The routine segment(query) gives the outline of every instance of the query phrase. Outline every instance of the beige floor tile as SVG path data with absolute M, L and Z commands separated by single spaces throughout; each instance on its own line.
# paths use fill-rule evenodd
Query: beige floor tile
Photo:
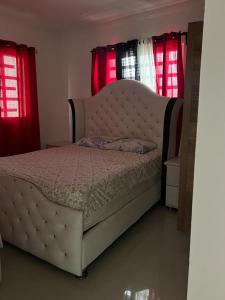
M 10 245 L 5 245 L 1 254 L 2 262 L 2 269 L 3 281 L 0 285 L 0 300 L 86 300 L 181 300 L 185 300 L 186 296 L 188 265 L 188 256 L 189 242 L 185 236 L 176 230 L 177 213 L 169 210 L 163 207 L 157 206 L 150 211 L 136 224 L 130 229 L 94 262 L 88 269 L 89 274 L 86 279 L 80 280 L 75 277 L 52 266 Z

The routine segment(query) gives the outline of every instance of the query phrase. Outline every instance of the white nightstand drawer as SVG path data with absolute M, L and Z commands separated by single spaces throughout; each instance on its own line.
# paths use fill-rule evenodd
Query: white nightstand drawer
M 179 187 L 167 186 L 166 189 L 166 206 L 174 208 L 178 208 L 178 201 L 179 191 Z
M 167 166 L 167 185 L 177 187 L 179 186 L 179 181 L 180 173 L 179 175 L 180 169 L 178 166 Z

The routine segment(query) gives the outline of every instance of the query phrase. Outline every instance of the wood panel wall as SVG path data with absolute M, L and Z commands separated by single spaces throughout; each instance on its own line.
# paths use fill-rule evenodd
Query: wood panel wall
M 191 226 L 192 204 L 193 191 L 194 173 L 195 152 L 196 140 L 199 96 L 200 74 L 201 62 L 202 44 L 203 26 L 203 22 L 195 22 L 189 24 L 187 46 L 187 57 L 185 87 L 184 107 L 183 114 L 183 126 L 181 142 L 181 155 L 180 176 L 179 199 L 178 222 L 178 229 L 186 233 L 190 233 Z

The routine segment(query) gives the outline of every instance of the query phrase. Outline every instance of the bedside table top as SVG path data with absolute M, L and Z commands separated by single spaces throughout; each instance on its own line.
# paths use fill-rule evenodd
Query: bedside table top
M 175 166 L 179 167 L 180 165 L 180 157 L 176 157 L 174 158 L 173 158 L 165 162 L 165 165 L 170 166 Z

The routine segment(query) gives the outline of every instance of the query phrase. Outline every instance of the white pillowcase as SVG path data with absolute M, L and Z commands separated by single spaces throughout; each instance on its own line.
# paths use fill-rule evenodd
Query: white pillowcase
M 123 138 L 107 144 L 106 143 L 103 147 L 103 149 L 114 150 L 128 152 L 136 153 L 140 154 L 144 154 L 149 152 L 157 148 L 157 146 L 154 142 L 141 140 L 142 139 L 124 138 L 123 140 Z
M 85 137 L 80 139 L 76 144 L 82 146 L 96 148 L 101 148 L 105 145 L 114 141 L 118 140 L 120 138 L 116 138 L 101 136 L 94 136 L 92 137 Z
M 142 140 L 141 139 L 129 138 L 108 137 L 100 136 L 97 136 L 93 137 L 85 137 L 78 141 L 77 144 L 81 146 L 96 148 L 108 150 L 113 150 L 143 154 L 147 153 L 157 148 L 157 146 L 154 142 Z

